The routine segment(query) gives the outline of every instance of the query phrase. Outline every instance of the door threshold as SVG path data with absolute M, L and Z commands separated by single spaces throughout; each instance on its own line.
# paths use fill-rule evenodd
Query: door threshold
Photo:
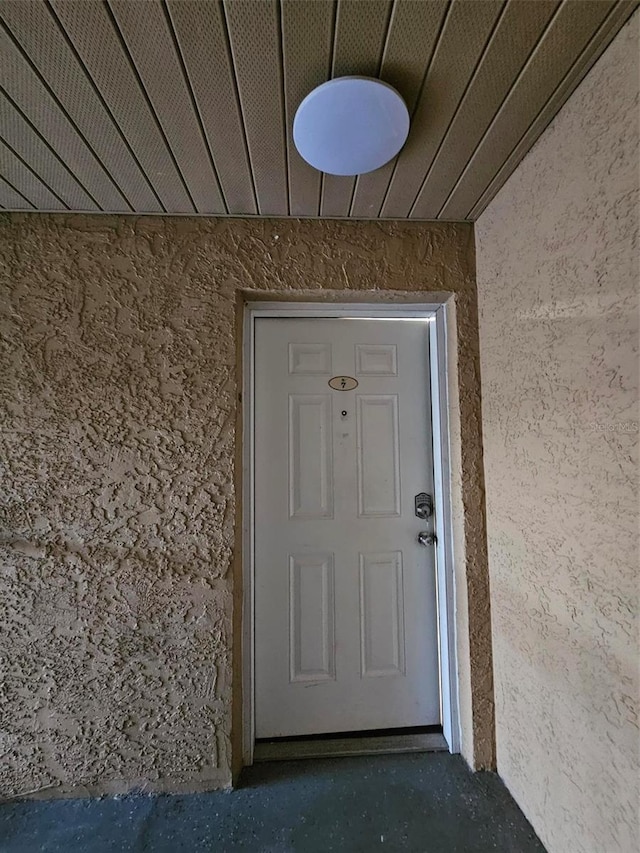
M 316 739 L 294 740 L 280 740 L 272 742 L 256 742 L 254 750 L 254 762 L 352 756 L 358 756 L 388 753 L 412 753 L 438 751 L 448 751 L 448 746 L 443 734 L 430 732 L 421 734 L 400 734 L 375 737 L 367 736 L 329 739 L 325 737 Z

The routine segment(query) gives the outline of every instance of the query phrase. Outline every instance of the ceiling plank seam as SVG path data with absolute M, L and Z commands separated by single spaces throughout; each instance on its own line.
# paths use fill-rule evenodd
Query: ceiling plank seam
M 442 213 L 451 199 L 467 173 L 473 160 L 484 141 L 490 133 L 496 122 L 505 104 L 534 59 L 537 51 L 543 43 L 565 5 L 566 0 L 562 0 L 549 21 L 547 25 L 523 64 L 518 74 L 514 79 L 510 88 L 506 96 L 493 116 L 491 121 L 482 135 L 454 185 L 443 203 L 438 215 Z
M 132 74 L 136 80 L 141 93 L 146 103 L 150 114 L 165 145 L 166 149 L 183 186 L 192 208 L 192 212 L 197 212 L 197 208 L 177 159 L 173 150 L 138 69 L 125 40 L 119 25 L 108 0 L 104 0 L 104 6 L 121 49 L 130 67 Z
M 619 0 L 599 27 L 552 94 L 533 119 L 508 156 L 499 167 L 491 181 L 466 215 L 476 217 L 481 215 L 522 159 L 553 119 L 559 110 L 599 58 L 620 29 L 634 13 L 640 4 L 635 0 Z M 594 52 L 594 44 L 598 45 Z
M 414 198 L 415 188 L 423 179 L 464 93 L 493 28 L 504 7 L 504 0 L 486 0 L 476 3 L 467 3 L 462 0 L 454 0 L 433 59 L 412 124 L 412 130 L 398 162 L 398 166 L 382 213 L 383 217 L 407 218 Z
M 226 42 L 227 55 L 230 68 L 233 85 L 236 104 L 240 119 L 240 125 L 245 154 L 252 188 L 256 215 L 259 209 L 256 178 L 248 144 L 247 132 L 242 110 L 242 106 L 234 60 L 226 12 L 224 3 L 219 0 L 223 29 Z
M 348 75 L 360 75 L 374 77 L 379 69 L 385 42 L 392 0 L 368 0 L 366 16 L 362 15 L 362 7 L 359 0 L 339 0 L 336 22 L 336 40 L 332 73 L 333 78 Z M 321 206 L 321 215 L 333 217 L 347 217 L 356 181 L 355 176 L 338 176 L 330 174 L 325 176 Z
M 511 86 L 559 5 L 560 0 L 539 0 L 535 3 L 524 3 L 520 0 L 510 0 L 483 58 L 482 62 L 455 115 L 419 192 L 411 212 L 411 217 L 419 219 L 435 219 L 455 183 L 467 164 L 484 132 L 507 95 Z
M 446 0 L 432 0 L 427 4 L 399 0 L 395 5 L 390 31 L 380 71 L 380 78 L 394 87 L 404 99 L 411 117 L 422 91 L 426 73 L 442 22 L 448 7 Z M 359 218 L 377 217 L 388 186 L 399 158 L 395 158 L 376 171 L 359 177 L 352 215 Z
M 338 4 L 340 0 L 333 0 L 333 6 L 332 29 L 333 36 L 331 46 L 331 53 L 329 61 L 329 67 L 327 76 L 327 80 L 334 78 L 334 65 L 336 52 L 337 32 Z M 321 218 L 322 212 L 322 200 L 324 196 L 325 173 L 321 172 L 321 178 L 319 196 L 318 201 L 317 216 Z
M 193 87 L 177 37 L 173 21 L 166 0 L 161 0 L 161 6 L 175 53 L 183 78 L 190 102 L 191 107 L 198 126 L 216 184 L 224 206 L 224 210 L 226 214 L 230 212 L 211 149 L 210 143 L 204 125 L 198 104 L 194 94 Z
M 561 52 L 558 47 L 569 40 L 580 52 L 592 42 L 594 34 L 612 10 L 612 4 L 596 0 L 586 5 L 577 0 L 564 0 L 553 16 L 542 37 L 528 57 L 504 100 L 478 144 L 476 149 L 438 214 L 443 218 L 455 218 L 466 215 L 470 203 L 464 200 L 465 194 L 471 197 L 473 204 L 495 177 L 496 169 L 492 164 L 497 156 L 500 163 L 504 161 L 514 149 L 531 124 L 531 107 L 535 108 L 534 117 L 541 109 L 569 71 L 572 64 L 568 55 Z M 482 158 L 485 150 L 491 151 L 491 157 Z
M 168 212 L 157 193 L 153 184 L 146 171 L 129 142 L 118 121 L 107 103 L 89 70 L 77 50 L 58 15 L 50 2 L 46 0 L 47 8 L 67 45 L 87 80 L 100 104 L 111 121 L 115 129 L 143 177 L 150 191 L 155 198 L 160 210 L 164 213 Z
M 71 208 L 65 202 L 54 190 L 20 155 L 6 140 L 2 139 L 0 142 L 0 147 L 4 147 L 16 161 L 20 168 L 29 173 L 31 179 L 42 186 L 46 194 L 50 195 L 59 202 L 63 209 L 69 210 Z M 4 162 L 2 162 L 3 173 L 9 181 L 10 177 L 6 171 Z M 34 198 L 29 198 L 36 208 L 40 209 L 40 205 L 35 203 Z M 24 196 L 26 194 L 21 191 Z
M 7 177 L 3 176 L 0 179 L 6 186 L 10 191 L 23 200 L 26 204 L 28 208 L 35 209 L 35 205 L 9 181 Z
M 91 192 L 84 184 L 77 174 L 75 174 L 40 131 L 23 112 L 20 107 L 3 87 L 0 87 L 0 92 L 9 106 L 14 112 L 19 121 L 33 137 L 37 144 L 43 147 L 48 155 L 52 158 L 54 163 L 61 168 L 65 176 L 69 178 L 72 185 L 76 185 L 84 196 L 94 205 L 96 210 L 102 211 L 101 206 Z M 3 141 L 15 150 L 15 146 L 12 146 L 3 132 Z M 27 134 L 21 133 L 20 135 L 23 140 L 27 140 Z M 47 183 L 41 176 L 41 180 L 46 184 Z M 78 209 L 83 210 L 81 205 Z
M 104 3 L 79 3 L 74 0 L 48 0 L 53 7 L 78 55 L 82 60 L 143 168 L 144 173 L 149 176 L 163 207 L 174 213 L 192 213 L 194 208 L 160 130 L 156 118 L 136 73 L 118 29 L 114 24 L 109 7 Z
M 131 212 L 135 209 L 126 193 L 120 186 L 109 168 L 103 161 L 99 154 L 78 125 L 40 70 L 34 63 L 16 35 L 9 26 L 5 18 L 2 18 L 2 27 L 21 56 L 24 62 L 46 92 L 55 106 L 90 153 L 97 164 Z M 90 193 L 102 211 L 106 208 L 98 201 L 93 194 Z
M 393 0 L 389 5 L 387 15 L 387 19 L 384 32 L 384 36 L 380 53 L 376 76 L 379 80 L 380 76 L 389 39 L 392 20 L 399 0 Z M 352 217 L 354 205 L 361 175 L 357 175 L 354 180 L 348 208 L 347 217 Z
M 280 95 L 283 114 L 285 118 L 282 129 L 284 151 L 285 157 L 285 175 L 286 195 L 287 215 L 291 215 L 291 200 L 289 164 L 289 144 L 287 128 L 286 111 L 286 98 L 284 68 L 284 40 L 282 0 L 277 0 L 277 24 L 279 36 L 278 45 L 279 59 Z
M 169 26 L 159 0 L 150 0 L 143 4 L 133 4 L 119 0 L 107 0 L 112 18 L 112 24 L 118 31 L 142 90 L 145 94 L 162 136 L 183 184 L 193 210 L 197 213 L 221 213 L 224 207 L 215 176 L 211 171 L 208 155 L 192 109 L 188 102 L 187 87 L 172 40 Z
M 448 0 L 448 2 L 438 30 L 420 87 L 410 114 L 411 122 L 414 117 L 422 98 L 431 69 L 434 58 L 435 57 L 448 21 L 452 13 L 453 0 Z M 401 152 L 395 160 L 391 174 L 381 203 L 376 215 L 378 219 L 382 217 L 382 212 L 386 203 L 398 168 Z
M 283 137 L 284 111 L 280 49 L 281 35 L 278 0 L 263 0 L 257 3 L 246 0 L 223 0 L 242 113 L 250 157 L 253 163 L 259 214 L 269 216 L 284 216 L 288 208 L 287 179 L 287 162 Z
M 408 215 L 410 219 L 415 208 L 418 199 L 431 174 L 438 157 L 444 145 L 450 130 L 459 114 L 468 93 L 476 79 L 486 57 L 491 44 L 509 8 L 509 0 L 505 0 L 504 4 L 489 33 L 479 55 L 476 63 L 462 92 L 459 100 L 439 143 L 436 148 L 426 173 L 416 193 L 413 201 L 409 209 Z
M 50 99 L 54 108 L 63 118 L 67 123 L 71 132 L 77 136 L 81 146 L 87 149 L 91 157 L 103 172 L 118 194 L 131 210 L 126 200 L 119 191 L 83 139 L 58 103 L 46 83 L 33 66 L 19 44 L 15 40 L 11 32 L 4 23 L 0 21 L 0 33 L 3 33 L 8 42 L 21 58 L 22 62 L 26 64 L 34 78 Z M 94 203 L 98 210 L 103 211 L 104 207 L 100 203 L 94 191 L 90 190 L 86 182 L 77 175 L 77 171 L 72 171 L 53 145 L 40 129 L 25 112 L 21 104 L 14 99 L 5 87 L 0 90 L 11 104 L 22 120 L 37 136 L 41 142 L 45 145 L 79 185 L 85 194 Z
M 287 152 L 290 216 L 316 216 L 318 211 L 320 185 L 322 173 L 308 164 L 297 151 L 293 138 L 293 125 L 296 112 L 304 98 L 317 86 L 325 83 L 329 77 L 333 28 L 334 3 L 327 0 L 307 0 L 303 6 L 296 0 L 282 0 L 283 62 L 285 97 L 285 129 L 288 141 Z

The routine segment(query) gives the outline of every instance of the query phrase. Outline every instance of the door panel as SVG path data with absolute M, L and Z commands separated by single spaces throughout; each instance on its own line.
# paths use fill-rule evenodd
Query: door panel
M 361 667 L 362 677 L 381 676 L 405 673 L 404 594 L 402 572 L 402 553 L 398 551 L 392 553 L 360 554 L 360 587 Z
M 290 477 L 289 498 L 290 518 L 329 518 L 333 516 L 333 468 L 331 410 L 331 397 L 327 395 L 303 395 L 291 394 L 289 398 L 289 468 Z
M 331 372 L 331 345 L 326 343 L 315 344 L 311 343 L 289 343 L 289 373 L 293 374 L 312 375 L 324 375 Z
M 356 354 L 356 376 L 393 376 L 397 375 L 397 347 L 394 345 L 366 345 L 356 344 L 355 350 Z
M 387 517 L 400 515 L 400 481 L 398 435 L 398 402 L 397 395 L 357 395 L 357 433 L 358 513 L 360 517 Z
M 427 323 L 396 321 L 259 318 L 255 325 L 255 622 L 256 733 L 258 738 L 436 724 L 440 718 L 434 549 L 417 545 L 417 532 L 434 527 L 414 516 L 414 495 L 424 491 L 433 493 Z M 350 377 L 353 381 L 332 383 L 332 377 Z
M 335 676 L 335 648 L 334 625 L 335 606 L 334 589 L 334 563 L 333 554 L 328 553 L 317 555 L 290 555 L 290 654 L 291 682 L 333 680 Z

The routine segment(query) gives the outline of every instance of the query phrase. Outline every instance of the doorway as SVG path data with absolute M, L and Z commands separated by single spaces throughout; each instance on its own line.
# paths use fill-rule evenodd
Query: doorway
M 446 453 L 442 453 L 445 421 L 443 340 L 445 306 L 393 306 L 255 303 L 247 306 L 245 333 L 245 486 L 250 500 L 245 502 L 245 701 L 244 706 L 245 763 L 251 763 L 255 739 L 339 736 L 345 732 L 414 731 L 421 727 L 442 726 L 450 751 L 458 751 L 455 685 L 452 681 L 453 640 L 448 553 Z

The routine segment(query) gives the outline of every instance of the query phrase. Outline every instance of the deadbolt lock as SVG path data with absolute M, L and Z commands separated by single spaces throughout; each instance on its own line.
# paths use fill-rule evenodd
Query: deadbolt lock
M 427 493 L 420 493 L 415 496 L 415 516 L 423 520 L 429 519 L 433 514 L 433 499 L 431 495 Z

